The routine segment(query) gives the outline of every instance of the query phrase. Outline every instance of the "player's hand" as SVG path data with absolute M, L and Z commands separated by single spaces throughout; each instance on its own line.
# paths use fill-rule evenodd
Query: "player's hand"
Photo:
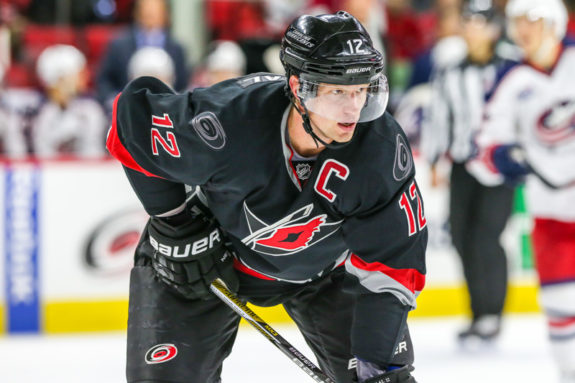
M 516 185 L 524 181 L 526 175 L 530 173 L 530 168 L 525 159 L 523 151 L 519 145 L 515 144 L 511 144 L 509 145 L 501 145 L 495 148 L 492 153 L 492 159 L 493 163 L 499 172 L 504 176 L 506 183 L 513 185 Z
M 383 373 L 383 374 L 364 380 L 360 379 L 359 383 L 417 383 L 414 377 L 410 374 L 411 366 L 403 366 L 403 367 L 391 370 Z
M 239 282 L 233 266 L 233 254 L 224 243 L 224 238 L 215 220 L 202 215 L 191 216 L 183 224 L 173 225 L 164 219 L 155 217 L 150 218 L 147 228 L 148 240 L 141 242 L 142 251 L 151 256 L 152 264 L 158 278 L 184 297 L 190 299 L 209 299 L 214 296 L 211 292 L 209 287 L 212 281 L 218 278 L 222 279 L 231 291 L 237 291 Z

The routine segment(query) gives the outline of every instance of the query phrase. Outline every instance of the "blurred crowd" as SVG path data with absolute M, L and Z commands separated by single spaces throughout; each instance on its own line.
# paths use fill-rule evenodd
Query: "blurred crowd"
M 206 29 L 203 43 L 206 48 L 200 59 L 192 62 L 190 49 L 174 37 L 172 18 L 175 4 L 165 0 L 0 0 L 0 127 L 1 155 L 8 158 L 96 157 L 105 156 L 104 140 L 111 116 L 111 106 L 115 97 L 130 79 L 144 75 L 159 77 L 178 91 L 209 85 L 228 78 L 261 71 L 283 74 L 278 55 L 281 37 L 287 24 L 301 13 L 321 14 L 343 9 L 355 15 L 367 28 L 376 44 L 385 54 L 391 93 L 390 112 L 394 113 L 412 140 L 413 148 L 418 149 L 423 111 L 432 96 L 429 84 L 434 72 L 466 55 L 466 46 L 462 18 L 463 0 L 206 0 L 199 3 Z M 498 49 L 503 56 L 516 60 L 520 55 L 502 32 Z M 506 0 L 494 0 L 492 6 L 502 19 Z M 569 32 L 575 32 L 575 23 L 570 21 Z M 575 1 L 568 5 L 573 10 Z

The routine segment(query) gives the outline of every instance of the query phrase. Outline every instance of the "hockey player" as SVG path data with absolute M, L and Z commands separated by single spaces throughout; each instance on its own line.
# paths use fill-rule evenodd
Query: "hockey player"
M 37 74 L 45 90 L 46 99 L 40 108 L 32 127 L 33 154 L 41 158 L 52 158 L 64 155 L 70 155 L 82 158 L 97 158 L 105 155 L 105 147 L 104 143 L 106 123 L 106 117 L 102 108 L 94 99 L 82 96 L 86 87 L 86 59 L 82 52 L 70 45 L 62 45 L 58 44 L 47 47 L 38 58 L 37 67 Z
M 144 77 L 131 82 L 116 99 L 107 147 L 123 165 L 130 182 L 151 218 L 138 247 L 131 276 L 127 372 L 128 382 L 219 382 L 223 360 L 230 354 L 240 318 L 208 291 L 211 281 L 219 277 L 244 300 L 263 306 L 282 304 L 297 324 L 326 374 L 338 383 L 416 382 L 412 376 L 413 352 L 405 320 L 424 284 L 427 232 L 422 200 L 414 176 L 413 159 L 403 131 L 385 110 L 388 94 L 381 53 L 374 49 L 369 35 L 356 19 L 344 11 L 332 15 L 300 16 L 288 28 L 282 41 L 281 58 L 287 77 L 260 73 L 221 82 L 214 86 L 179 95 L 155 79 Z M 185 185 L 199 185 L 211 213 L 195 214 L 186 206 Z
M 575 77 L 572 72 L 575 67 L 575 48 L 562 43 L 566 28 L 567 13 L 561 0 L 511 0 L 506 7 L 509 34 L 524 52 L 525 61 L 505 74 L 487 105 L 483 129 L 477 141 L 483 153 L 470 167 L 488 183 L 495 184 L 507 181 L 514 183 L 526 177 L 526 194 L 529 211 L 534 218 L 533 241 L 537 269 L 541 286 L 540 300 L 547 316 L 552 349 L 561 372 L 561 383 L 575 383 L 575 185 L 575 143 Z M 553 190 L 552 185 L 569 185 L 573 186 Z

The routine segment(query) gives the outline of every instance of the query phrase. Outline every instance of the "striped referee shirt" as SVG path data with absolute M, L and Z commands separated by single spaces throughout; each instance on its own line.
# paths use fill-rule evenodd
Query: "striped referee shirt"
M 463 163 L 475 155 L 477 150 L 474 139 L 481 126 L 485 101 L 488 97 L 496 82 L 501 68 L 505 66 L 505 60 L 495 55 L 492 60 L 486 64 L 475 64 L 466 59 L 454 66 L 441 70 L 437 70 L 432 77 L 432 100 L 425 113 L 421 136 L 421 147 L 422 153 L 431 164 L 436 163 L 440 157 L 445 156 L 458 163 Z

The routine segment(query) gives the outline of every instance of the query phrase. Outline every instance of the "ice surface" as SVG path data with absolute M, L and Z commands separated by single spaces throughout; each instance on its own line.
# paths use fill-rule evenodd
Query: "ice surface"
M 455 340 L 455 334 L 464 324 L 463 318 L 414 319 L 409 322 L 416 350 L 416 376 L 419 383 L 551 383 L 557 382 L 557 375 L 549 355 L 544 318 L 539 315 L 506 316 L 502 337 L 495 347 L 463 351 Z M 123 333 L 110 334 L 43 336 L 22 336 L 0 337 L 0 383 L 107 383 L 124 382 L 125 337 Z M 310 378 L 261 335 L 249 326 L 243 326 L 240 331 L 233 353 L 224 365 L 223 383 L 276 383 L 313 382 Z M 312 355 L 294 326 L 274 326 L 279 333 L 312 360 Z

